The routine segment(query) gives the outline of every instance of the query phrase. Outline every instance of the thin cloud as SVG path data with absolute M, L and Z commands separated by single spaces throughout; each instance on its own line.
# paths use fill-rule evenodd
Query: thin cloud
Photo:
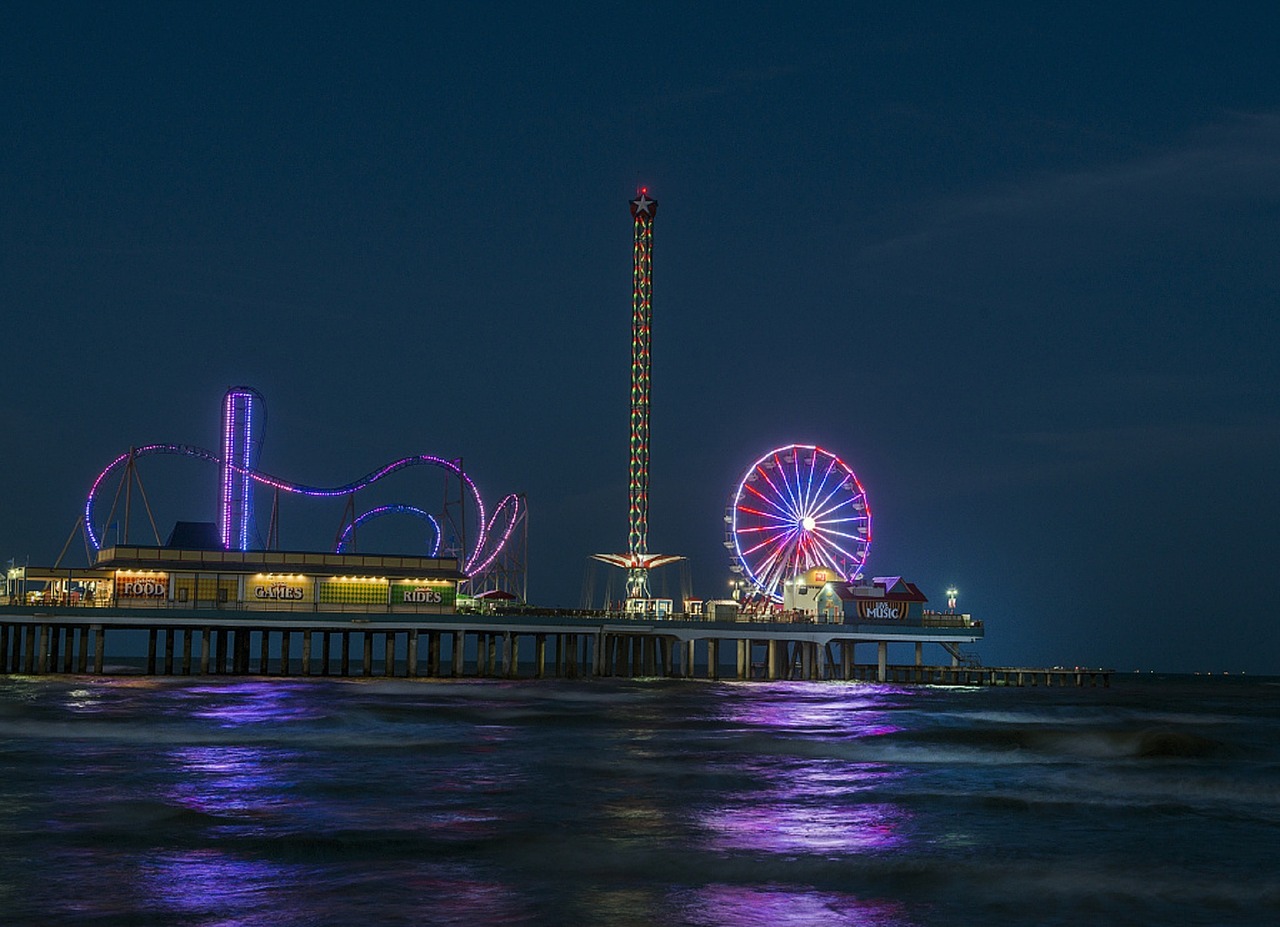
M 969 238 L 975 228 L 1021 234 L 1027 224 L 1119 228 L 1161 225 L 1171 216 L 1280 199 L 1280 113 L 1233 114 L 1231 121 L 1203 128 L 1191 134 L 1181 147 L 1095 170 L 1040 174 L 1036 178 L 970 195 L 936 201 L 921 210 L 914 229 L 860 249 L 855 258 L 870 263 L 927 250 L 943 242 Z

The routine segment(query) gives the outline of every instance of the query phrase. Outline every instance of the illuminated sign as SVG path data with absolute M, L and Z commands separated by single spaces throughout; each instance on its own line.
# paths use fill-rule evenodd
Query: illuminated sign
M 456 603 L 453 584 L 395 583 L 391 590 L 391 604 L 398 605 L 452 606 Z
M 311 592 L 312 582 L 310 578 L 302 576 L 277 576 L 259 574 L 246 582 L 245 595 L 247 600 L 264 604 L 309 602 L 312 598 Z
M 905 605 L 895 605 L 883 600 L 874 602 L 858 601 L 858 607 L 859 617 L 866 619 L 881 619 L 896 620 L 904 617 Z
M 279 582 L 268 585 L 259 584 L 254 587 L 253 595 L 256 599 L 289 600 L 301 601 L 304 596 L 304 590 L 298 586 L 294 586 L 284 582 Z
M 441 589 L 428 588 L 404 589 L 401 594 L 401 601 L 405 603 L 424 604 L 443 604 L 443 597 Z
M 116 575 L 115 594 L 117 598 L 152 599 L 163 599 L 168 597 L 168 574 L 150 574 L 145 576 L 129 575 Z

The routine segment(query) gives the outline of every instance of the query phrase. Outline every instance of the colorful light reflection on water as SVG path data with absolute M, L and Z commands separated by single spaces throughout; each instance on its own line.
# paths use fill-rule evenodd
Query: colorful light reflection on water
M 904 904 L 880 899 L 863 899 L 847 893 L 798 889 L 784 885 L 745 888 L 739 885 L 717 884 L 707 886 L 692 894 L 681 910 L 681 922 L 693 925 L 717 925 L 730 924 L 740 927 L 893 927 L 913 923 Z
M 1198 779 L 1191 764 L 1207 763 L 1228 711 L 1221 699 L 1199 720 L 1200 704 L 1107 707 L 1101 694 L 936 692 L 873 686 L 596 681 L 539 683 L 224 679 L 182 680 L 0 680 L 0 903 L 4 924 L 336 925 L 358 923 L 697 925 L 865 924 L 900 927 L 975 916 L 999 926 L 1025 923 L 1045 896 L 1070 920 L 1099 910 L 1093 886 L 1105 886 L 1112 921 L 1163 924 L 1186 902 L 1214 905 L 1214 923 L 1251 923 L 1280 891 L 1273 869 L 1255 857 L 1216 853 L 1198 829 L 1210 822 L 1219 846 L 1250 847 L 1280 818 L 1274 785 L 1231 760 Z M 1152 763 L 1143 752 L 1152 743 L 1188 753 Z M 1180 850 L 1136 871 L 1133 863 L 1176 844 Z M 1250 716 L 1249 728 L 1275 732 L 1272 713 Z M 1089 746 L 1099 739 L 1132 746 L 1103 756 Z M 1187 728 L 1152 737 L 1153 719 Z
M 761 852 L 791 855 L 804 853 L 835 857 L 862 852 L 889 849 L 906 842 L 900 828 L 905 813 L 891 803 L 833 806 L 784 799 L 772 801 L 752 797 L 749 801 L 723 806 L 704 815 L 701 823 L 714 835 L 708 844 L 719 851 Z

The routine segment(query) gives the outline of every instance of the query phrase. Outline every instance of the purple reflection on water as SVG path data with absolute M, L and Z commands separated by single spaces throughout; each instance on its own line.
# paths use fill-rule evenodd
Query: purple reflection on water
M 473 867 L 456 863 L 418 862 L 372 856 L 313 865 L 254 858 L 215 849 L 201 849 L 182 853 L 162 853 L 143 862 L 139 868 L 140 909 L 177 916 L 175 923 L 195 923 L 225 927 L 278 927 L 283 924 L 359 923 L 367 918 L 368 903 L 360 899 L 377 898 L 378 923 L 515 924 L 530 920 L 525 899 L 516 891 L 475 871 Z
M 266 723 L 277 724 L 323 717 L 323 712 L 315 701 L 299 698 L 293 687 L 278 680 L 244 680 L 231 685 L 193 686 L 185 693 L 186 703 L 182 708 L 188 711 L 191 718 L 216 722 L 224 728 Z
M 143 905 L 146 909 L 176 913 L 222 927 L 258 927 L 280 922 L 280 912 L 272 910 L 271 901 L 310 881 L 308 867 L 240 857 L 216 849 L 202 849 L 179 854 L 164 854 L 145 861 L 138 868 L 139 889 L 146 896 Z
M 473 788 L 454 792 L 425 787 L 407 796 L 398 781 L 389 784 L 346 780 L 346 769 L 335 769 L 313 762 L 308 755 L 246 747 L 200 746 L 171 751 L 170 757 L 179 767 L 179 774 L 167 790 L 167 803 L 207 816 L 204 823 L 227 835 L 277 836 L 287 834 L 363 832 L 372 828 L 387 834 L 398 833 L 442 841 L 472 841 L 491 838 L 511 823 L 512 816 L 483 801 L 483 793 L 494 791 L 495 777 L 473 776 Z
M 901 767 L 864 761 L 857 743 L 900 732 L 892 714 L 904 706 L 902 691 L 860 686 L 820 687 L 783 684 L 771 685 L 761 697 L 725 699 L 721 717 L 736 724 L 747 736 L 736 770 L 751 777 L 752 785 L 726 796 L 729 800 L 705 809 L 695 817 L 709 847 L 717 852 L 820 856 L 835 859 L 872 853 L 899 852 L 911 847 L 913 812 L 892 800 L 894 782 L 907 774 Z
M 793 736 L 816 736 L 843 739 L 878 736 L 897 732 L 902 728 L 893 722 L 891 713 L 901 707 L 902 699 L 912 697 L 913 692 L 882 686 L 848 685 L 815 686 L 805 683 L 776 683 L 765 685 L 753 683 L 750 698 L 739 697 L 735 687 L 727 687 L 728 697 L 722 705 L 721 716 L 723 720 L 752 727 L 774 730 Z
M 246 824 L 292 805 L 288 779 L 281 774 L 279 758 L 275 751 L 268 752 L 256 747 L 216 746 L 197 746 L 170 751 L 169 757 L 180 769 L 168 791 L 171 803 L 193 810 Z
M 778 886 L 756 889 L 733 885 L 711 884 L 696 890 L 681 911 L 682 921 L 694 925 L 732 925 L 736 927 L 841 927 L 846 924 L 861 927 L 913 927 L 917 922 L 909 916 L 904 905 L 899 902 L 879 899 L 862 899 L 851 895 L 792 886 Z
M 790 855 L 805 854 L 839 857 L 870 851 L 883 851 L 906 845 L 907 839 L 898 831 L 908 813 L 892 803 L 829 805 L 766 800 L 758 796 L 748 804 L 724 806 L 704 814 L 698 822 L 711 833 L 709 844 L 720 852 L 752 852 Z

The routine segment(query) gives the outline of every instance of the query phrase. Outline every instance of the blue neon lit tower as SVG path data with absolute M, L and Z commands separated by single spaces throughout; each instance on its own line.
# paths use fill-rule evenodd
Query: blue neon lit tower
M 253 491 L 252 473 L 257 465 L 261 442 L 255 429 L 260 427 L 264 404 L 262 396 L 251 387 L 231 387 L 224 396 L 222 422 L 222 450 L 218 524 L 222 547 L 228 550 L 249 550 L 250 537 L 254 534 Z

